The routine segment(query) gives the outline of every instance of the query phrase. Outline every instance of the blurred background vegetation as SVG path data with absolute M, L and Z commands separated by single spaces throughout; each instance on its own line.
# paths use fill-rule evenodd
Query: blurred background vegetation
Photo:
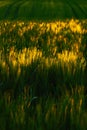
M 73 0 L 69 1 L 70 0 L 43 0 L 45 1 L 41 0 L 19 0 L 21 1 L 13 0 L 15 1 L 11 0 L 3 0 L 5 1 L 0 1 L 0 19 L 9 19 L 13 20 L 17 19 L 26 20 L 48 20 L 69 19 L 73 18 L 82 19 L 86 19 L 87 17 L 87 2 L 84 0 L 76 0 L 78 1 Z

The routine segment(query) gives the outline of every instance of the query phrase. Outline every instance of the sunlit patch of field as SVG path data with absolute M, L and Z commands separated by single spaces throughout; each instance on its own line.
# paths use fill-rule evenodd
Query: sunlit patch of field
M 83 37 L 87 32 L 87 29 L 83 27 L 86 25 L 86 21 L 79 22 L 81 21 L 77 20 L 73 20 L 73 19 L 69 21 L 62 21 L 64 22 L 58 21 L 46 23 L 44 22 L 25 22 L 21 21 L 13 22 L 8 21 L 0 22 L 0 31 L 1 49 L 0 56 L 2 65 L 5 66 L 7 61 L 13 65 L 14 66 L 19 66 L 24 65 L 22 66 L 27 66 L 33 62 L 34 62 L 34 60 L 40 59 L 46 63 L 50 65 L 54 64 L 58 64 L 58 62 L 63 62 L 68 63 L 68 64 L 72 62 L 75 64 L 79 58 L 81 63 L 82 61 L 83 66 L 86 66 L 85 56 L 84 58 L 83 53 L 81 50 L 81 48 L 85 49 L 85 44 L 87 43 L 82 43 Z M 6 62 L 5 59 L 5 58 L 7 58 Z
M 0 21 L 0 116 L 0 128 L 4 130 L 8 128 L 14 130 L 18 128 L 23 130 L 27 129 L 36 130 L 44 130 L 44 128 L 47 130 L 59 129 L 63 130 L 68 128 L 71 130 L 75 129 L 76 130 L 82 129 L 86 130 L 87 126 L 87 114 L 86 107 L 87 109 L 86 99 L 87 95 L 86 91 L 87 83 L 87 49 L 87 20 L 81 20 L 70 19 L 72 20 L 45 22 L 11 21 Z

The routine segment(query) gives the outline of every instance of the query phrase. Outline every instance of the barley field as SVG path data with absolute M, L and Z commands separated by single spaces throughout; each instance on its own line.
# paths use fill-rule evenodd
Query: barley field
M 34 1 L 29 0 L 17 1 L 7 0 L 2 1 L 0 0 L 0 63 L 0 130 L 61 130 L 87 130 L 87 19 L 86 10 L 87 5 L 85 0 L 76 0 L 67 1 L 62 0 L 61 2 L 56 0 L 46 0 L 43 2 L 42 0 Z M 38 10 L 31 15 L 29 14 L 32 10 L 33 6 L 35 9 L 35 1 L 38 6 Z M 42 12 L 39 13 L 39 9 L 43 11 L 45 7 L 45 11 L 47 12 L 43 12 L 43 19 L 42 16 Z M 61 6 L 58 9 L 58 14 L 54 14 L 58 6 Z M 53 12 L 53 16 L 48 15 L 50 11 Z M 73 10 L 67 14 L 68 9 Z M 24 10 L 29 12 L 24 15 Z M 63 6 L 69 7 L 63 10 Z M 54 8 L 53 5 L 55 5 L 55 10 Z M 28 4 L 31 2 L 33 4 Z M 31 7 L 28 9 L 29 5 Z M 77 7 L 76 2 L 78 5 Z M 52 10 L 53 8 L 54 12 Z

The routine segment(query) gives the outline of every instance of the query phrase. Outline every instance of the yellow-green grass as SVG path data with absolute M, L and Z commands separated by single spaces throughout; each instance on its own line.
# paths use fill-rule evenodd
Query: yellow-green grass
M 87 74 L 87 30 L 87 20 L 78 20 L 72 19 L 71 20 L 48 22 L 37 22 L 15 21 L 0 21 L 0 129 L 3 130 L 9 129 L 14 130 L 23 130 L 27 129 L 34 130 L 44 130 L 44 129 L 48 130 L 59 129 L 63 130 L 67 129 L 71 130 L 75 129 L 76 130 L 87 130 L 87 103 L 86 97 L 87 99 L 87 78 L 86 80 Z

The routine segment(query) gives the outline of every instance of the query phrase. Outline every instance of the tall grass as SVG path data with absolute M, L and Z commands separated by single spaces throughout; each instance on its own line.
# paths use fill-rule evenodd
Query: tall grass
M 72 20 L 61 21 L 49 22 L 39 22 L 9 21 L 1 21 L 0 24 L 0 129 L 2 130 L 9 129 L 13 130 L 17 129 L 18 130 L 22 129 L 23 130 L 27 129 L 36 130 L 44 130 L 44 129 L 48 130 L 59 129 L 63 130 L 67 129 L 71 130 L 75 129 L 76 130 L 87 130 L 87 113 L 86 109 L 87 105 L 86 102 L 87 83 L 86 79 L 87 75 L 86 43 L 87 39 L 86 34 L 87 36 L 87 24 L 86 20 L 82 21 L 72 19 Z

